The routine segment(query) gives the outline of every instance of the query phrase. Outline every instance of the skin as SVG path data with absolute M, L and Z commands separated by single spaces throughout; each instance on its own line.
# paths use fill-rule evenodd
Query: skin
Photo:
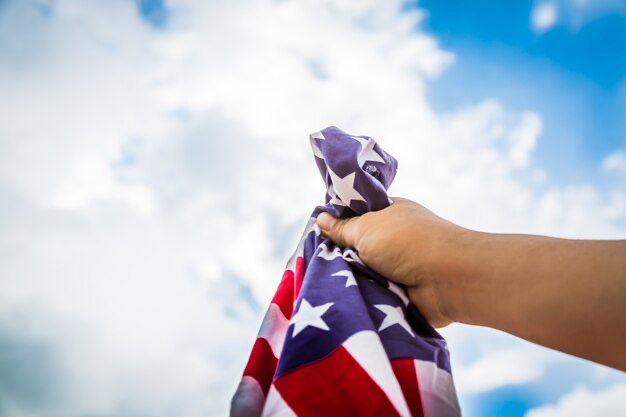
M 393 197 L 394 203 L 386 209 L 343 220 L 336 219 L 325 213 L 320 214 L 317 222 L 323 234 L 341 246 L 351 246 L 357 250 L 361 259 L 370 267 L 393 281 L 406 285 L 410 299 L 434 327 L 443 327 L 454 322 L 494 328 L 544 346 L 626 371 L 626 240 L 573 240 L 534 235 L 485 233 L 464 228 L 443 219 L 416 202 Z

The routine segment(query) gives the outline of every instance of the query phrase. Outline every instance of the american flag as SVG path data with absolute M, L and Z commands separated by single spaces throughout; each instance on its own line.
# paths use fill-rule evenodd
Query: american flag
M 391 202 L 386 192 L 397 172 L 397 161 L 369 137 L 348 135 L 334 126 L 310 135 L 310 141 L 317 165 L 326 185 L 326 204 L 314 209 L 295 252 L 288 262 L 281 281 L 264 318 L 241 381 L 231 403 L 231 417 L 268 416 L 459 416 L 460 411 L 451 373 L 449 354 L 445 341 L 428 323 L 408 298 L 403 287 L 393 283 L 364 265 L 354 248 L 338 246 L 321 235 L 316 223 L 317 214 L 327 212 L 337 217 L 348 217 L 386 208 Z

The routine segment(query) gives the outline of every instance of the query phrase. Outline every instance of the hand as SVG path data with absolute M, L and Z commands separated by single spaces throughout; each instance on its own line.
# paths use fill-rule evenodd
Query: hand
M 401 198 L 393 198 L 394 203 L 386 209 L 343 220 L 334 219 L 324 212 L 318 216 L 317 223 L 323 234 L 341 246 L 351 246 L 357 250 L 361 259 L 370 267 L 389 279 L 406 285 L 409 297 L 433 327 L 442 327 L 454 322 L 491 327 L 538 344 L 626 371 L 626 240 L 574 240 L 535 235 L 487 233 L 465 229 L 441 218 L 417 203 Z
M 447 303 L 446 292 L 449 285 L 445 280 L 444 273 L 446 261 L 455 255 L 466 235 L 472 232 L 439 217 L 421 205 L 408 199 L 394 197 L 392 205 L 380 211 L 367 213 L 361 216 L 344 219 L 336 219 L 326 213 L 319 214 L 317 221 L 322 233 L 341 246 L 349 246 L 355 248 L 363 262 L 371 268 L 389 279 L 406 285 L 409 297 L 433 327 L 443 327 L 456 320 L 454 316 L 455 308 Z

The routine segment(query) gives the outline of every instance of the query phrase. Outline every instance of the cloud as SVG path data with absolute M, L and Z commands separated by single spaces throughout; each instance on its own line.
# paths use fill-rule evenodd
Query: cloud
M 626 152 L 620 150 L 616 150 L 616 151 L 607 156 L 602 162 L 602 167 L 605 172 L 614 172 L 620 174 L 626 174 Z
M 509 347 L 505 347 L 498 350 L 489 350 L 478 359 L 465 366 L 455 368 L 455 383 L 462 388 L 465 394 L 472 394 L 487 391 L 504 386 L 524 384 L 538 380 L 542 375 L 546 363 L 554 359 L 547 350 L 535 345 L 526 344 Z
M 626 15 L 626 4 L 620 0 L 597 0 L 593 1 L 581 0 L 554 0 L 552 1 L 540 0 L 533 5 L 530 18 L 530 27 L 537 33 L 541 34 L 548 31 L 556 26 L 561 24 L 566 26 L 571 31 L 576 31 L 589 22 L 595 19 L 611 14 Z
M 11 65 L 2 67 L 0 82 L 6 94 L 0 100 L 6 122 L 0 127 L 1 273 L 2 312 L 6 318 L 23 311 L 22 326 L 36 328 L 39 361 L 17 356 L 4 375 L 8 385 L 29 366 L 43 381 L 24 382 L 24 392 L 42 393 L 35 412 L 40 415 L 223 415 L 243 367 L 266 305 L 308 215 L 324 194 L 306 139 L 311 131 L 376 112 L 353 98 L 370 98 L 391 87 L 395 93 L 379 95 L 389 102 L 401 88 L 401 81 L 387 82 L 389 71 L 421 90 L 423 78 L 436 76 L 452 59 L 428 36 L 412 33 L 420 13 L 400 13 L 399 4 L 352 10 L 349 3 L 329 3 L 323 7 L 259 2 L 226 5 L 186 2 L 168 3 L 172 13 L 160 30 L 145 24 L 129 2 L 111 2 L 104 5 L 68 2 L 4 3 L 0 20 L 4 32 L 14 33 L 0 41 L 0 52 Z M 7 415 L 29 411 L 34 397 L 3 390 L 0 394 Z M 21 341 L 24 329 L 16 328 L 11 336 Z M 44 362 L 46 348 L 57 353 Z M 19 29 L 24 22 L 32 22 L 28 31 Z M 370 83 L 372 92 L 362 91 Z
M 623 1 L 617 0 L 600 0 L 596 1 L 578 0 L 561 0 L 568 13 L 568 21 L 571 28 L 575 30 L 578 29 L 591 20 L 610 14 L 626 15 L 626 5 Z
M 582 416 L 587 417 L 600 416 L 605 417 L 623 415 L 624 409 L 624 398 L 626 398 L 626 384 L 622 383 L 618 383 L 603 389 L 592 391 L 583 386 L 577 387 L 572 391 L 560 398 L 556 404 L 552 405 L 545 405 L 531 410 L 524 415 L 527 417 L 558 417 L 562 416 L 573 417 Z
M 552 28 L 557 23 L 558 17 L 558 9 L 556 4 L 551 2 L 542 2 L 534 6 L 531 13 L 531 26 L 535 32 L 542 33 Z
M 454 56 L 419 28 L 423 14 L 418 10 L 403 10 L 401 1 L 214 2 L 174 0 L 143 19 L 132 2 L 3 2 L 0 11 L 0 40 L 0 105 L 3 115 L 0 136 L 0 317 L 21 319 L 7 334 L 2 354 L 13 352 L 20 346 L 38 358 L 14 356 L 2 380 L 14 385 L 15 375 L 41 376 L 41 387 L 24 385 L 24 396 L 0 390 L 3 413 L 11 415 L 29 411 L 29 392 L 39 395 L 37 415 L 98 416 L 129 415 L 224 415 L 271 295 L 312 209 L 323 201 L 324 189 L 308 146 L 308 134 L 333 124 L 352 133 L 371 135 L 400 161 L 400 171 L 391 193 L 415 199 L 461 225 L 492 231 L 541 232 L 574 237 L 624 235 L 625 195 L 619 188 L 605 192 L 586 184 L 552 187 L 532 158 L 542 130 L 541 116 L 531 110 L 513 112 L 491 98 L 445 115 L 434 111 L 426 98 L 426 84 L 454 63 Z M 505 375 L 483 383 L 486 388 L 543 375 L 538 364 L 534 373 Z M 466 375 L 481 373 L 478 364 L 493 366 L 480 357 L 468 359 Z M 466 348 L 452 340 L 452 351 Z
M 58 368 L 58 362 L 57 353 L 48 341 L 29 337 L 22 331 L 18 332 L 9 330 L 5 327 L 0 330 L 0 349 L 2 356 L 0 363 L 0 398 L 4 399 L 0 406 L 0 415 L 10 415 L 9 411 L 17 404 L 23 407 L 24 411 L 28 411 L 34 414 L 39 411 L 49 408 L 58 394 L 58 388 L 54 382 L 64 377 Z

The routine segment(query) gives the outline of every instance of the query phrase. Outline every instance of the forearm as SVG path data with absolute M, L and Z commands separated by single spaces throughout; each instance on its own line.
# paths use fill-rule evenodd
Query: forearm
M 448 277 L 442 280 L 442 292 L 449 293 L 448 311 L 455 321 L 498 329 L 544 346 L 626 370 L 626 241 L 601 241 L 560 239 L 541 236 L 468 232 L 459 249 L 457 259 L 449 261 L 442 271 Z

